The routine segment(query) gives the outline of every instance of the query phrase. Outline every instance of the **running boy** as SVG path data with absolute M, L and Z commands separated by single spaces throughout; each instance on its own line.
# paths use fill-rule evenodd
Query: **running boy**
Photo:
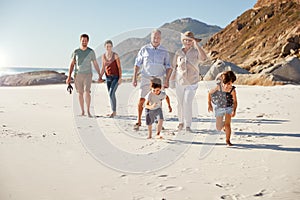
M 231 85 L 235 82 L 236 78 L 235 74 L 231 71 L 226 71 L 220 75 L 220 83 L 213 89 L 209 92 L 208 97 L 208 110 L 209 112 L 213 112 L 213 108 L 212 103 L 215 104 L 216 129 L 219 131 L 223 129 L 225 131 L 226 135 L 226 143 L 228 146 L 232 146 L 232 143 L 230 142 L 231 130 L 231 118 L 235 116 L 236 112 L 237 104 L 237 100 L 235 86 Z M 223 119 L 225 115 L 225 121 L 224 123 Z
M 166 98 L 167 105 L 168 103 L 169 112 L 172 112 L 172 108 L 170 104 L 170 100 L 169 98 L 164 91 L 161 90 L 162 86 L 161 81 L 159 78 L 153 78 L 151 81 L 151 91 L 146 95 L 145 100 L 146 100 L 145 104 L 146 120 L 146 124 L 148 127 L 148 139 L 152 139 L 152 125 L 156 119 L 158 120 L 156 132 L 157 132 L 157 137 L 161 139 L 163 138 L 160 134 L 160 133 L 162 129 L 163 119 L 162 104 L 162 100 Z

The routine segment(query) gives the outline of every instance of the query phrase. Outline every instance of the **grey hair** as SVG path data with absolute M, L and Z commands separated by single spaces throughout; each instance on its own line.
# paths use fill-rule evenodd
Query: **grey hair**
M 151 36 L 152 35 L 156 33 L 159 33 L 161 36 L 161 31 L 159 29 L 156 29 L 152 30 Z

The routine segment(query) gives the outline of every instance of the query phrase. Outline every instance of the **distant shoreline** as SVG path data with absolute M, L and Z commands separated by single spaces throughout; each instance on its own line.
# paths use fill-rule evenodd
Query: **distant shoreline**
M 39 68 L 31 67 L 3 67 L 5 68 L 0 68 L 0 77 L 7 75 L 12 75 L 24 73 L 28 72 L 47 71 L 55 71 L 59 73 L 65 73 L 67 76 L 69 68 L 51 68 L 43 67 Z M 131 78 L 132 78 L 133 72 L 133 70 L 122 69 L 122 77 L 124 77 L 124 79 Z M 93 69 L 93 80 L 95 80 L 98 78 L 97 75 L 96 71 Z M 102 77 L 105 78 L 105 77 L 106 76 Z

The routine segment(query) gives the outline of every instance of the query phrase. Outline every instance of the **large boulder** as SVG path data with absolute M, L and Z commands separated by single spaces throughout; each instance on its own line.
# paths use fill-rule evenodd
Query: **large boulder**
M 277 64 L 272 67 L 269 68 L 262 71 L 262 73 L 267 74 L 271 74 L 283 81 L 290 81 L 296 83 L 300 83 L 300 60 L 296 57 L 288 57 L 284 62 L 280 63 Z
M 233 71 L 236 74 L 249 74 L 249 72 L 248 71 L 244 69 L 239 67 L 236 65 L 232 63 L 221 60 L 219 60 L 219 59 L 215 61 L 206 74 L 203 79 L 203 80 L 207 81 L 214 80 L 217 76 L 220 73 L 229 70 Z
M 0 86 L 22 86 L 37 85 L 54 84 L 65 83 L 65 81 L 67 77 L 64 73 L 59 73 L 55 71 L 51 71 L 45 70 L 47 71 L 42 71 L 28 72 L 19 74 L 11 75 L 7 75 L 0 77 Z

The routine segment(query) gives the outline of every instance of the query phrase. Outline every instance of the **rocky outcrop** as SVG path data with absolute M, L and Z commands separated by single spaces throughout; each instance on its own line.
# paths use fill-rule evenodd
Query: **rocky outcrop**
M 282 81 L 287 81 L 297 83 L 299 84 L 300 82 L 300 60 L 296 57 L 290 57 L 283 62 L 275 65 L 266 69 L 262 70 L 261 74 L 270 74 L 274 75 L 278 79 Z
M 11 75 L 7 75 L 0 77 L 0 86 L 22 86 L 37 85 L 54 84 L 65 83 L 65 81 L 67 77 L 64 73 L 59 73 L 55 71 L 37 71 L 33 72 L 28 72 L 19 74 Z
M 286 83 L 282 81 L 273 75 L 271 74 L 236 74 L 237 78 L 237 79 L 234 83 L 234 84 L 239 85 L 254 85 L 267 86 L 282 85 Z
M 283 81 L 287 80 L 288 77 L 284 77 L 275 75 L 275 71 L 270 70 L 266 73 L 268 68 L 273 68 L 283 63 L 288 63 L 290 58 L 293 57 L 300 58 L 300 44 L 299 40 L 300 36 L 300 4 L 299 0 L 258 0 L 254 8 L 245 12 L 230 24 L 222 30 L 209 39 L 205 46 L 206 51 L 208 52 L 212 59 L 220 59 L 230 62 L 247 70 L 252 74 L 261 74 L 259 73 L 272 74 Z M 300 80 L 293 78 L 292 81 L 300 82 Z
M 207 81 L 211 80 L 215 80 L 215 79 L 219 73 L 229 70 L 233 71 L 236 74 L 249 74 L 249 72 L 248 71 L 244 69 L 239 67 L 232 63 L 220 60 L 216 60 L 218 61 L 215 61 L 205 75 L 203 79 L 203 80 Z
M 271 6 L 273 4 L 281 4 L 289 2 L 287 1 L 292 1 L 296 3 L 300 4 L 300 0 L 258 0 L 256 4 L 255 3 L 254 8 L 258 9 L 262 7 L 269 6 Z
M 290 37 L 291 38 L 288 38 L 286 42 L 283 46 L 281 52 L 281 57 L 284 57 L 290 55 L 297 55 L 298 52 L 299 54 L 300 44 L 300 33 L 299 35 L 295 35 Z

